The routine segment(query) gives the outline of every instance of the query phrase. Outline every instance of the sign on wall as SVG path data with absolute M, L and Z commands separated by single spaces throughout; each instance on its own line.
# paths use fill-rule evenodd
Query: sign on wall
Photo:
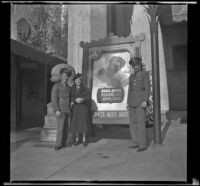
M 100 103 L 119 103 L 123 102 L 124 98 L 124 89 L 122 88 L 99 88 L 97 92 L 97 102 Z

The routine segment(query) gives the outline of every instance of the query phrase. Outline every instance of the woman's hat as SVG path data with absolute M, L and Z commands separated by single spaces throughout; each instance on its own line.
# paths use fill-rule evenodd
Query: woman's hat
M 81 75 L 83 74 L 78 73 L 74 76 L 73 80 L 77 79 L 83 76 Z

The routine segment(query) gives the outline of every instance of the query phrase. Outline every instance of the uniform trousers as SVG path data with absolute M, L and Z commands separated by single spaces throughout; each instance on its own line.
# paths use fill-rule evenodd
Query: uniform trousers
M 145 117 L 145 109 L 140 106 L 136 107 L 129 107 L 129 122 L 131 138 L 132 138 L 134 145 L 140 146 L 138 147 L 140 148 L 146 148 L 147 146 L 146 128 Z
M 57 127 L 56 142 L 56 146 L 60 147 L 61 146 L 66 146 L 66 142 L 68 145 L 68 143 L 72 143 L 72 134 L 70 133 L 68 124 L 70 121 L 70 115 L 67 113 L 61 113 L 61 116 L 57 117 L 56 116 L 57 123 Z

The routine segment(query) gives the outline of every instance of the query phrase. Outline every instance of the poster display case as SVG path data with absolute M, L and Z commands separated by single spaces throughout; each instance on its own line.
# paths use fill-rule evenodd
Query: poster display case
M 97 41 L 87 42 L 81 42 L 80 45 L 83 49 L 83 61 L 82 65 L 83 81 L 91 91 L 91 103 L 90 107 L 93 114 L 92 119 L 92 124 L 129 124 L 129 119 L 128 112 L 126 107 L 127 103 L 128 87 L 129 81 L 129 77 L 132 72 L 131 66 L 129 64 L 129 59 L 136 56 L 140 57 L 141 42 L 145 40 L 145 35 L 142 33 L 134 37 L 130 36 L 125 38 L 116 36 L 111 34 L 105 38 Z

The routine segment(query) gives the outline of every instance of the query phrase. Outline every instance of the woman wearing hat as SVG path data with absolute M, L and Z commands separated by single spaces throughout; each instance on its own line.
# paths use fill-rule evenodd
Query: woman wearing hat
M 70 76 L 71 76 L 71 72 L 66 68 L 62 68 L 60 71 L 60 75 L 61 79 L 59 82 L 55 83 L 52 89 L 51 96 L 51 100 L 53 108 L 56 114 L 57 126 L 57 132 L 56 139 L 57 139 L 56 143 L 55 150 L 59 150 L 60 148 L 64 147 L 66 142 L 69 143 L 69 140 L 71 140 L 71 137 L 69 133 L 68 139 L 67 141 L 68 127 L 68 119 L 70 115 L 70 88 L 67 84 L 67 81 Z
M 87 104 L 89 100 L 90 102 L 90 91 L 87 87 L 82 84 L 82 75 L 79 73 L 75 75 L 74 79 L 74 83 L 75 83 L 71 90 L 71 99 L 72 111 L 72 115 L 70 131 L 71 133 L 75 134 L 76 138 L 75 144 L 73 145 L 78 145 L 80 142 L 79 138 L 79 134 L 82 133 L 83 139 L 82 138 L 83 146 L 85 146 L 87 145 L 86 141 L 87 123 L 89 122 L 88 119 L 88 111 Z

